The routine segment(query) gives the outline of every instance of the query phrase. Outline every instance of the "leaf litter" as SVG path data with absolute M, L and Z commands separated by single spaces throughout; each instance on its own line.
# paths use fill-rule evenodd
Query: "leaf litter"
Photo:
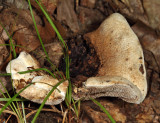
M 160 94 L 159 90 L 160 84 L 160 47 L 160 37 L 159 32 L 160 28 L 160 14 L 156 12 L 160 9 L 159 0 L 154 1 L 144 0 L 145 1 L 137 0 L 133 1 L 129 0 L 117 1 L 119 0 L 102 0 L 100 1 L 96 0 L 93 3 L 89 0 L 82 0 L 77 4 L 72 0 L 63 1 L 55 0 L 42 1 L 52 18 L 59 28 L 60 32 L 63 36 L 69 47 L 71 62 L 70 67 L 72 83 L 76 86 L 81 86 L 83 81 L 84 81 L 91 76 L 96 75 L 99 65 L 99 61 L 93 46 L 84 40 L 83 35 L 88 32 L 93 31 L 98 27 L 103 20 L 111 14 L 118 11 L 125 16 L 134 31 L 138 37 L 142 45 L 145 57 L 145 61 L 147 72 L 148 88 L 148 94 L 144 102 L 138 105 L 134 104 L 130 104 L 116 98 L 99 98 L 98 100 L 110 113 L 117 122 L 155 122 L 155 123 L 160 121 Z M 12 37 L 14 42 L 14 44 L 23 46 L 25 48 L 16 47 L 16 52 L 18 53 L 23 50 L 29 52 L 39 59 L 40 63 L 45 67 L 47 66 L 39 41 L 36 34 L 31 16 L 30 11 L 25 8 L 25 10 L 20 9 L 14 2 L 9 4 L 13 7 L 8 7 L 9 3 L 5 4 L 1 4 L 5 7 L 0 11 L 0 21 Z M 48 54 L 50 54 L 51 61 L 57 65 L 61 71 L 65 72 L 63 56 L 55 56 L 51 53 L 53 52 L 62 54 L 61 50 L 55 48 L 55 44 L 58 45 L 55 33 L 52 29 L 47 20 L 46 21 L 39 9 L 35 5 L 33 1 L 31 1 L 35 9 L 34 13 L 43 42 L 46 46 Z M 85 101 L 81 103 L 81 108 L 79 121 L 84 122 L 109 122 L 109 120 L 103 112 L 91 101 Z M 41 112 L 41 118 L 37 120 L 45 122 L 54 120 L 62 121 L 62 116 L 58 111 L 54 113 L 47 114 L 49 113 Z M 3 64 L 9 62 L 10 55 L 9 54 L 9 46 L 0 46 L 0 65 L 6 66 Z M 3 29 L 0 25 L 0 44 L 5 44 L 9 43 L 9 40 L 5 34 L 2 35 Z M 26 107 L 28 103 L 33 110 L 37 108 L 37 104 L 26 102 Z M 6 87 L 10 81 L 3 77 L 1 79 Z M 73 115 L 72 123 L 76 121 L 74 114 Z M 40 52 L 37 57 L 35 51 Z M 4 69 L 1 69 L 0 73 L 4 73 Z M 27 110 L 25 111 L 29 113 L 31 111 Z M 13 119 L 11 116 L 10 121 L 11 121 Z M 63 58 L 59 61 L 60 57 Z M 59 106 L 56 107 L 60 110 Z M 50 120 L 51 117 L 55 117 Z M 47 108 L 51 107 L 46 106 Z

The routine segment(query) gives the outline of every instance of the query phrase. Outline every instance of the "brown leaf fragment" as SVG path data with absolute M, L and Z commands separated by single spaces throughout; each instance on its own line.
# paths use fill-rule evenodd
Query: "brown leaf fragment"
M 105 16 L 97 10 L 95 10 L 83 7 L 79 7 L 78 10 L 79 8 L 79 14 L 78 18 L 80 21 L 81 31 L 84 32 L 89 32 L 95 30 L 93 29 L 97 29 L 100 24 L 105 18 Z
M 67 26 L 69 26 L 71 30 L 75 33 L 79 31 L 79 28 L 77 16 L 74 10 L 74 6 L 72 5 L 74 5 L 72 1 L 73 0 L 61 0 L 57 7 L 57 18 L 60 22 L 64 22 Z
M 16 7 L 22 9 L 28 9 L 29 7 L 28 2 L 24 0 L 15 0 L 14 2 Z
M 141 0 L 123 0 L 122 2 L 118 0 L 113 1 L 116 3 L 119 9 L 120 13 L 121 13 L 127 17 L 128 18 L 132 20 L 133 22 L 140 21 L 149 26 L 149 24 L 147 16 L 144 11 L 143 6 L 143 4 Z
M 10 40 L 9 39 L 9 38 L 5 30 L 4 29 L 1 36 L 4 41 Z M 5 29 L 6 29 L 6 28 L 5 27 Z
M 3 31 L 3 28 L 0 24 L 0 36 Z
M 114 2 L 116 2 L 111 0 L 106 0 L 107 4 L 108 4 L 107 7 L 107 11 L 109 15 L 115 13 L 113 12 L 117 12 L 118 8 Z
M 114 2 L 116 3 L 119 8 L 120 12 L 124 15 L 129 18 L 133 21 L 136 22 L 136 21 L 140 21 L 147 25 L 148 26 L 159 31 L 160 31 L 160 15 L 159 11 L 160 7 L 160 1 L 158 0 L 150 1 L 152 0 L 125 0 L 121 1 L 115 0 Z
M 19 49 L 16 51 L 20 52 L 24 50 L 28 52 L 30 52 L 36 49 L 40 44 L 39 39 L 38 41 L 37 36 L 33 35 L 30 33 L 28 36 L 27 31 L 27 30 L 23 32 L 19 31 L 14 34 L 13 39 L 17 41 L 17 45 L 23 46 L 21 47 L 16 47 Z
M 153 108 L 159 116 L 160 112 L 160 100 L 154 100 L 153 103 L 154 103 Z
M 2 61 L 4 62 L 0 65 L 0 70 L 3 71 L 5 71 L 7 64 L 9 63 L 12 58 L 12 54 L 11 54 L 4 60 L 6 61 Z
M 31 0 L 32 7 L 33 6 L 34 6 L 38 12 L 42 17 L 44 21 L 44 27 L 41 27 L 39 24 L 38 27 L 40 30 L 40 34 L 42 35 L 42 39 L 45 34 L 46 36 L 44 37 L 44 41 L 46 39 L 47 40 L 48 39 L 55 38 L 55 32 L 53 32 L 53 29 L 49 22 L 44 18 L 46 18 L 40 8 L 34 0 Z M 52 17 L 50 11 L 49 13 L 50 17 L 57 28 L 62 37 L 65 38 L 66 36 L 66 31 L 62 25 L 61 26 L 60 22 L 57 21 Z M 55 1 L 56 3 L 57 4 L 58 0 L 53 0 L 54 1 L 50 0 L 50 2 L 54 2 Z M 50 34 L 46 34 L 46 31 L 50 33 Z M 50 6 L 49 3 L 48 5 Z M 57 7 L 57 5 L 55 6 Z M 45 3 L 45 0 L 44 1 Z M 49 35 L 49 38 L 48 36 Z
M 160 12 L 159 14 L 160 6 L 160 1 L 158 0 L 143 0 L 144 9 L 145 9 L 147 16 L 148 17 L 150 26 L 154 29 L 156 29 L 160 31 Z
M 44 17 L 44 20 L 45 26 L 37 25 L 38 31 L 39 29 L 40 36 L 41 36 L 44 43 L 51 43 L 52 41 L 52 39 L 54 39 L 56 35 L 55 36 L 55 31 L 54 30 L 46 19 Z
M 133 31 L 135 32 L 139 39 L 145 38 L 143 37 L 145 36 L 146 37 L 147 35 L 147 39 L 148 38 L 152 41 L 153 41 L 158 38 L 158 37 L 154 30 L 144 24 L 140 22 L 138 22 L 132 26 Z
M 44 4 L 44 6 L 46 9 L 48 13 L 52 15 L 55 10 L 57 7 L 57 5 L 59 0 L 41 0 L 40 2 L 43 6 Z
M 59 42 L 52 42 L 54 43 L 46 44 L 45 46 L 46 50 L 51 61 L 55 66 L 58 66 L 61 58 L 63 54 L 63 50 Z
M 57 5 L 59 1 L 60 0 L 42 0 L 40 1 L 39 1 L 46 9 L 48 13 L 52 15 L 57 7 Z M 38 5 L 35 1 L 36 0 L 30 0 L 32 7 L 33 5 L 42 16 L 43 14 L 43 13 Z
M 3 2 L 9 5 L 14 6 L 16 8 L 24 9 L 28 9 L 29 5 L 28 5 L 27 1 L 23 0 L 6 0 Z
M 137 14 L 135 15 L 142 15 L 144 12 L 143 6 L 142 5 L 141 0 L 133 0 L 135 1 L 131 0 L 125 0 L 128 1 L 128 5 L 130 6 L 128 6 L 131 12 L 133 11 L 133 12 Z
M 7 58 L 9 54 L 7 49 L 5 45 L 3 44 L 5 44 L 4 40 L 0 37 L 0 67 L 4 62 L 6 58 Z
M 53 17 L 51 17 L 52 20 L 59 32 L 63 38 L 64 39 L 68 37 L 69 33 L 66 31 L 68 30 L 64 28 L 59 21 L 53 19 Z
M 28 23 L 29 23 L 28 27 L 29 26 L 34 24 L 33 21 L 31 14 L 29 10 L 15 9 L 11 9 L 11 12 L 16 14 L 20 16 L 20 19 L 18 20 L 22 19 L 23 21 L 23 19 Z M 42 25 L 42 21 L 38 14 L 33 10 L 33 14 L 37 25 Z
M 8 34 L 13 36 L 12 39 L 13 40 L 15 41 L 15 44 L 23 46 L 21 48 L 19 47 L 15 47 L 17 48 L 16 51 L 20 52 L 21 50 L 25 50 L 29 52 L 37 48 L 40 44 L 40 43 L 37 37 L 36 31 L 34 30 L 34 26 L 32 18 L 29 10 L 15 9 L 11 8 L 9 9 L 5 9 L 0 15 L 0 20 L 2 24 L 5 28 L 7 27 Z M 37 25 L 42 25 L 42 22 L 40 17 L 34 12 L 33 11 Z M 7 37 L 5 33 L 3 33 L 3 39 L 7 40 L 8 37 Z
M 155 57 L 156 63 L 158 66 L 159 72 L 160 70 L 160 51 L 159 53 L 160 49 L 160 36 L 157 36 L 156 32 L 152 29 L 141 23 L 138 23 L 133 26 L 132 27 L 133 30 L 137 35 L 140 40 L 141 44 L 142 44 L 143 48 L 153 53 L 154 57 Z M 154 68 L 155 70 L 158 68 Z
M 90 8 L 94 8 L 95 6 L 96 0 L 81 0 L 80 3 L 80 5 L 86 7 Z
M 153 121 L 155 115 L 152 107 L 150 106 L 145 106 L 143 112 L 142 112 L 138 114 L 137 113 L 136 119 L 138 123 L 142 123 L 151 122 Z M 151 103 L 151 102 L 150 101 L 150 103 Z
M 12 88 L 12 84 L 10 78 L 11 77 L 4 77 L 0 76 L 0 90 L 4 93 L 6 93 L 5 89 L 6 87 L 7 91 L 10 91 Z M 2 94 L 3 93 L 0 93 L 0 97 Z M 0 75 L 2 73 L 0 70 Z M 1 82 L 2 82 L 2 83 L 1 84 Z M 5 88 L 4 89 L 4 87 L 5 87 Z
M 110 121 L 108 117 L 106 115 L 97 105 L 90 101 L 86 101 L 88 102 L 81 103 L 83 112 L 82 117 L 81 119 L 83 123 L 84 122 L 86 121 L 88 123 L 88 121 L 96 121 L 96 123 L 110 123 Z M 116 122 L 118 122 L 125 123 L 127 118 L 126 115 L 123 114 L 120 109 L 118 105 L 105 99 L 106 98 L 103 98 L 98 100 L 110 114 Z
M 146 61 L 148 66 L 145 67 L 156 71 L 159 72 L 159 68 L 158 67 L 157 62 L 154 55 L 151 51 L 144 49 L 143 49 L 145 61 Z M 148 78 L 148 75 L 147 76 Z
M 44 46 L 50 59 L 53 65 L 54 64 L 57 68 L 59 64 L 62 56 L 63 56 L 63 50 L 59 42 L 58 41 L 54 41 L 56 42 L 45 44 L 44 45 Z M 40 47 L 36 49 L 33 53 L 37 60 L 40 62 L 41 66 L 44 66 L 48 68 L 46 69 L 50 69 L 52 68 L 48 62 L 46 62 L 46 56 L 42 48 Z

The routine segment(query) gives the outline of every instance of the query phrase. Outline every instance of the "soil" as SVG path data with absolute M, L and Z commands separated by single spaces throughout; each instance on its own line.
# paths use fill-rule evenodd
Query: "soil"
M 143 48 L 144 55 L 147 74 L 148 92 L 144 101 L 140 104 L 133 104 L 125 102 L 121 99 L 110 97 L 102 97 L 95 100 L 99 101 L 103 105 L 115 120 L 118 123 L 148 123 L 152 122 L 156 123 L 160 122 L 160 34 L 160 13 L 156 16 L 158 20 L 154 20 L 155 17 L 150 14 L 156 15 L 156 10 L 160 9 L 160 3 L 156 0 L 156 2 L 135 0 L 134 2 L 130 0 L 127 2 L 125 1 L 99 0 L 56 0 L 42 0 L 43 3 L 62 36 L 67 44 L 69 50 L 70 64 L 70 75 L 72 84 L 77 87 L 82 86 L 82 82 L 86 81 L 88 77 L 96 76 L 100 65 L 100 61 L 92 44 L 84 39 L 84 35 L 89 32 L 91 32 L 98 28 L 101 23 L 111 14 L 117 12 L 121 13 L 127 20 L 138 37 Z M 13 38 L 13 44 L 21 45 L 28 48 L 23 48 L 17 47 L 16 49 L 17 55 L 23 50 L 25 50 L 34 56 L 40 63 L 42 67 L 52 70 L 50 65 L 45 59 L 45 55 L 38 39 L 30 13 L 27 2 L 21 3 L 22 7 L 13 0 L 4 1 L 0 1 L 0 21 L 2 24 Z M 44 107 L 36 121 L 38 123 L 61 123 L 64 119 L 65 113 L 67 113 L 65 122 L 107 123 L 111 122 L 104 112 L 95 104 L 91 101 L 82 101 L 80 107 L 78 119 L 73 111 L 69 111 L 65 103 L 65 102 L 55 106 L 44 106 Z M 58 67 L 61 72 L 65 75 L 65 63 L 63 53 L 59 42 L 54 31 L 51 27 L 34 0 L 30 0 L 34 10 L 35 18 L 45 47 L 52 62 Z M 7 63 L 14 57 L 9 55 L 9 46 L 0 48 L 0 72 L 4 74 Z M 29 101 L 25 102 L 27 121 L 29 123 L 34 116 L 34 111 L 38 109 L 40 105 Z M 8 123 L 17 123 L 16 117 L 8 113 L 4 113 L 0 117 L 0 122 L 5 122 L 8 118 Z M 4 32 L 2 27 L 0 27 L 0 43 L 2 44 L 9 43 L 9 39 Z M 12 88 L 7 85 L 10 81 L 6 77 L 2 77 L 6 80 L 5 85 L 12 95 L 13 93 Z M 4 104 L 4 102 L 0 102 L 0 104 Z M 149 4 L 150 2 L 150 6 L 146 6 Z M 151 7 L 156 5 L 156 7 Z M 19 103 L 20 107 L 21 103 Z

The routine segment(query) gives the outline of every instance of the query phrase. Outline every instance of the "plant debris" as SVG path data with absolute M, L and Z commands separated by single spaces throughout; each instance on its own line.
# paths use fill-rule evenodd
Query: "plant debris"
M 84 39 L 84 35 L 97 29 L 104 20 L 106 18 L 110 15 L 117 12 L 123 15 L 126 19 L 139 39 L 143 49 L 147 78 L 148 93 L 144 101 L 138 105 L 125 102 L 117 98 L 107 97 L 96 98 L 108 111 L 115 120 L 117 122 L 127 123 L 132 122 L 152 122 L 156 123 L 160 122 L 160 67 L 160 52 L 160 36 L 160 4 L 159 0 L 133 0 L 74 0 L 41 0 L 41 2 L 49 13 L 49 15 L 67 44 L 69 50 L 68 52 L 70 59 L 70 79 L 73 87 L 81 87 L 83 84 L 89 77 L 97 75 L 98 71 L 101 66 L 99 57 L 96 49 L 90 41 Z M 0 23 L 2 24 L 0 27 L 0 73 L 5 73 L 4 70 L 9 61 L 13 59 L 13 49 L 9 47 L 10 41 L 9 37 L 3 28 L 4 27 L 11 37 L 14 45 L 15 45 L 17 55 L 23 50 L 31 53 L 40 63 L 42 67 L 51 70 L 51 65 L 47 62 L 45 54 L 38 39 L 30 12 L 28 8 L 28 3 L 24 0 L 0 0 Z M 65 121 L 74 122 L 85 122 L 90 123 L 94 122 L 99 123 L 106 122 L 110 122 L 105 113 L 91 101 L 81 101 L 78 107 L 78 117 L 75 110 L 69 110 L 65 102 L 55 106 L 58 110 L 58 112 L 53 110 L 51 106 L 44 106 L 36 122 L 61 122 Z M 39 31 L 43 42 L 51 61 L 59 68 L 59 72 L 66 73 L 66 65 L 63 56 L 62 57 L 63 47 L 61 50 L 59 43 L 57 43 L 57 38 L 55 33 L 35 0 L 31 0 L 33 11 L 37 25 Z M 27 119 L 27 122 L 31 122 L 39 106 L 38 104 L 28 101 L 24 102 Z M 0 117 L 0 122 L 11 122 L 9 123 L 17 122 L 13 113 L 9 113 L 5 112 Z M 14 91 L 9 89 L 7 84 L 11 84 L 10 77 L 0 77 L 1 80 L 11 96 L 14 96 Z M 21 103 L 18 103 L 21 110 L 22 106 Z M 1 100 L 0 105 L 5 105 Z M 5 111 L 10 111 L 10 107 Z M 0 87 L 4 93 L 2 86 Z M 143 72 L 140 66 L 141 73 Z M 23 87 L 22 84 L 19 88 Z M 20 45 L 24 47 L 16 46 Z M 8 44 L 4 45 L 1 44 Z

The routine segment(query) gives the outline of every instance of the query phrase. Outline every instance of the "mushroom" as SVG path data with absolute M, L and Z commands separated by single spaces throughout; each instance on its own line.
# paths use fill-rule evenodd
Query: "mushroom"
M 105 20 L 104 21 L 97 30 L 94 31 L 85 35 L 84 38 L 92 43 L 96 51 L 101 63 L 97 76 L 88 78 L 84 83 L 83 81 L 83 86 L 79 88 L 75 88 L 74 91 L 73 97 L 77 100 L 81 98 L 87 100 L 91 98 L 95 98 L 105 96 L 118 97 L 125 101 L 130 103 L 134 103 L 138 104 L 142 102 L 146 96 L 147 90 L 146 72 L 145 67 L 143 51 L 140 43 L 137 37 L 130 27 L 126 20 L 122 15 L 118 13 L 114 13 Z
M 42 103 L 44 99 L 52 88 L 59 82 L 59 80 L 54 78 L 51 76 L 41 71 L 36 71 L 29 73 L 23 74 L 19 74 L 18 72 L 30 70 L 40 68 L 39 62 L 36 59 L 26 52 L 22 51 L 20 54 L 17 58 L 9 62 L 8 66 L 6 68 L 7 73 L 11 73 L 13 81 L 13 85 L 16 90 L 16 92 L 20 92 L 19 91 L 30 83 L 34 82 L 36 83 L 32 84 L 19 94 L 23 97 L 37 103 Z M 66 80 L 57 87 L 49 97 L 46 102 L 45 104 L 51 105 L 55 105 L 60 103 L 65 99 L 65 95 L 67 90 L 68 85 L 68 81 Z

